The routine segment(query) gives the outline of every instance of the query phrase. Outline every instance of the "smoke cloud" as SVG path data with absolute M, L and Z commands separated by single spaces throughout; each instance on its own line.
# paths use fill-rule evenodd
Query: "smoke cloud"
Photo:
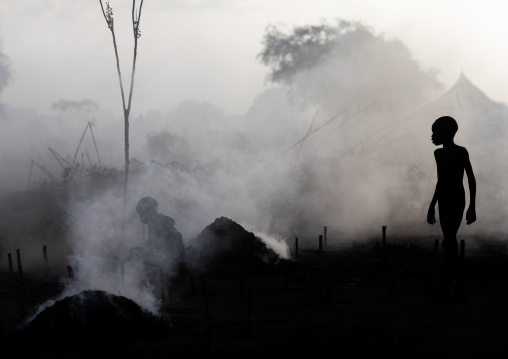
M 53 104 L 53 116 L 42 116 L 30 110 L 5 106 L 10 121 L 0 123 L 2 135 L 1 154 L 3 191 L 25 191 L 31 158 L 57 177 L 53 185 L 62 193 L 61 203 L 66 212 L 64 241 L 70 245 L 69 260 L 75 267 L 76 280 L 67 287 L 66 293 L 75 293 L 84 289 L 102 289 L 127 296 L 153 311 L 157 311 L 157 301 L 153 294 L 154 283 L 140 263 L 133 262 L 125 266 L 124 282 L 120 282 L 120 261 L 127 257 L 132 248 L 144 246 L 146 230 L 134 210 L 138 200 L 145 196 L 155 197 L 159 204 L 159 212 L 173 217 L 188 246 L 202 229 L 219 217 L 228 217 L 256 234 L 284 258 L 289 258 L 287 239 L 297 236 L 303 240 L 314 238 L 327 226 L 329 245 L 337 245 L 378 235 L 383 224 L 402 236 L 440 235 L 439 227 L 426 225 L 426 213 L 434 189 L 436 174 L 430 139 L 433 120 L 444 115 L 454 116 L 460 125 L 455 142 L 468 148 L 478 184 L 478 222 L 459 231 L 459 235 L 481 233 L 504 234 L 507 171 L 501 171 L 507 150 L 505 141 L 507 106 L 493 102 L 464 76 L 445 94 L 435 72 L 422 70 L 402 43 L 384 38 L 362 24 L 339 22 L 298 27 L 288 32 L 273 27 L 268 29 L 260 60 L 272 69 L 270 80 L 274 85 L 258 95 L 245 115 L 228 115 L 210 103 L 187 100 L 168 112 L 153 110 L 131 117 L 131 171 L 124 223 L 121 185 L 123 177 L 123 120 L 103 110 L 92 100 L 61 100 Z M 32 180 L 27 189 L 35 191 L 51 181 L 45 172 L 33 167 Z M 100 167 L 91 133 L 87 132 L 78 150 L 78 145 L 88 123 L 95 119 L 94 134 L 102 162 Z M 71 171 L 62 169 L 50 147 L 76 168 Z

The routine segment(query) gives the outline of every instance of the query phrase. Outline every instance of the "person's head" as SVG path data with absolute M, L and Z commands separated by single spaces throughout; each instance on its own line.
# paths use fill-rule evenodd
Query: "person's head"
M 456 121 L 452 117 L 448 116 L 442 116 L 435 121 L 432 126 L 432 142 L 436 145 L 440 145 L 446 142 L 453 141 L 454 136 L 458 129 L 458 125 Z
M 154 198 L 150 197 L 144 197 L 139 200 L 139 201 L 136 207 L 136 210 L 140 217 L 140 221 L 145 224 L 147 224 L 150 218 L 155 215 L 157 214 L 157 210 L 158 204 L 156 200 Z

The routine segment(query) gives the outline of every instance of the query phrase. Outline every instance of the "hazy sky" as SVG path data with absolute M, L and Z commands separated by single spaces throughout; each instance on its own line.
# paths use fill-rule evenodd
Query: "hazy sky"
M 470 2 L 455 0 L 383 0 L 146 0 L 143 6 L 134 97 L 133 114 L 151 109 L 168 110 L 181 101 L 189 98 L 210 102 L 230 113 L 245 113 L 254 98 L 265 86 L 266 69 L 256 60 L 266 26 L 270 24 L 302 25 L 338 18 L 361 21 L 388 38 L 398 38 L 404 42 L 424 68 L 435 68 L 440 71 L 440 78 L 446 86 L 452 85 L 462 71 L 494 100 L 508 102 L 508 24 L 505 20 L 508 6 L 504 1 L 489 0 Z M 0 0 L 0 36 L 3 51 L 8 57 L 15 76 L 1 95 L 0 101 L 14 106 L 34 108 L 43 113 L 51 113 L 51 104 L 61 99 L 78 101 L 88 99 L 98 102 L 101 108 L 121 114 L 121 104 L 111 36 L 100 9 L 99 1 L 86 0 Z M 133 45 L 130 24 L 131 1 L 112 0 L 124 84 L 128 86 Z

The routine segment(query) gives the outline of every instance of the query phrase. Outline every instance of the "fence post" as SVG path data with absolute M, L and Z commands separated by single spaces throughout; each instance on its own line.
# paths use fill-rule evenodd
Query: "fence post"
M 382 245 L 384 250 L 386 247 L 386 228 L 387 228 L 386 226 L 382 226 Z
M 24 278 L 22 265 L 21 258 L 20 249 L 17 249 L 16 253 L 17 255 L 17 259 L 18 273 L 20 281 L 23 282 Z
M 67 270 L 69 278 L 72 280 L 74 279 L 74 273 L 73 269 L 71 265 L 67 265 Z
M 47 247 L 45 244 L 43 247 L 43 256 L 46 267 L 48 264 L 48 258 L 47 251 Z

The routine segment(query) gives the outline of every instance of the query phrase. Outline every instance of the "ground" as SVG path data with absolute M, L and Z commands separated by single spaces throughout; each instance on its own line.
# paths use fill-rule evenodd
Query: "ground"
M 75 359 L 105 354 L 109 357 L 195 357 L 199 355 L 252 358 L 285 355 L 340 355 L 346 357 L 384 354 L 394 357 L 420 358 L 434 356 L 452 358 L 505 357 L 508 353 L 508 260 L 506 246 L 498 242 L 474 242 L 467 239 L 464 263 L 465 301 L 442 303 L 429 298 L 428 293 L 432 283 L 439 279 L 442 257 L 441 247 L 435 255 L 433 239 L 413 238 L 390 241 L 390 248 L 376 247 L 374 239 L 351 246 L 325 246 L 322 252 L 316 249 L 301 249 L 284 274 L 245 278 L 234 272 L 228 277 L 196 276 L 195 286 L 166 294 L 162 312 L 171 318 L 172 333 L 162 340 L 134 343 L 100 352 L 96 350 L 73 350 Z M 56 347 L 48 351 L 31 348 L 30 343 L 14 344 L 12 332 L 21 319 L 20 287 L 15 274 L 12 280 L 8 272 L 0 276 L 0 318 L 3 327 L 2 346 L 9 352 L 44 358 L 68 357 L 69 352 Z M 27 273 L 26 278 L 25 312 L 30 313 L 36 305 L 63 289 L 63 280 L 56 278 L 50 280 Z

